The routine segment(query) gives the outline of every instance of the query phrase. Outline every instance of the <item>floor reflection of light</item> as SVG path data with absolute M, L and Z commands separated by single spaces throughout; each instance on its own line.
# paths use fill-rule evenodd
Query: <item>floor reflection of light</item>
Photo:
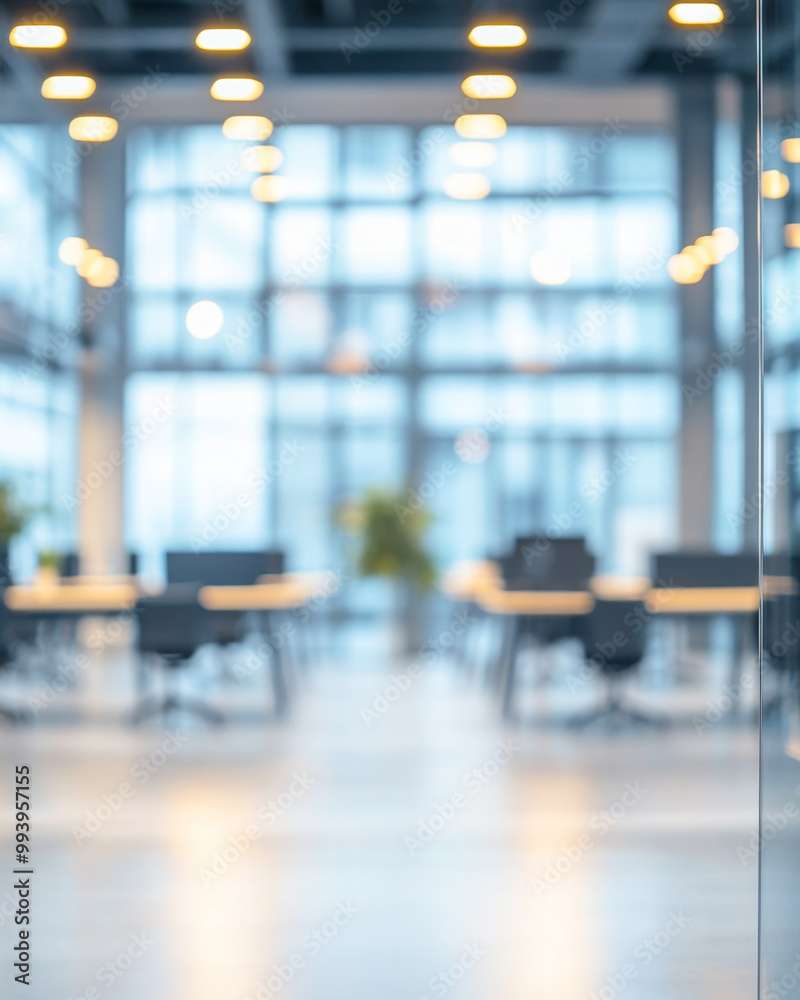
M 267 878 L 262 836 L 256 833 L 255 812 L 248 799 L 240 802 L 226 789 L 193 786 L 169 798 L 159 822 L 168 833 L 168 870 L 164 874 L 163 897 L 165 904 L 164 940 L 168 943 L 170 966 L 175 977 L 171 996 L 177 1000 L 218 1000 L 222 997 L 238 1000 L 254 993 L 263 970 L 271 966 L 269 925 L 270 896 L 261 889 Z

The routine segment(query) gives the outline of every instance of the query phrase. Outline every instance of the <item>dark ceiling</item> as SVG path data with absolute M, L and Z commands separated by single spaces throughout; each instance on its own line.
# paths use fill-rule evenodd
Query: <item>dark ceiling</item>
M 67 49 L 46 56 L 27 53 L 22 58 L 40 63 L 39 69 L 85 68 L 99 75 L 132 77 L 151 71 L 208 77 L 219 70 L 244 69 L 264 74 L 313 76 L 451 74 L 482 67 L 505 66 L 520 73 L 546 75 L 557 80 L 612 82 L 625 79 L 718 73 L 752 74 L 755 66 L 755 0 L 727 0 L 729 19 L 723 28 L 689 32 L 673 27 L 666 18 L 667 0 L 525 0 L 515 6 L 529 29 L 530 42 L 522 51 L 485 54 L 470 48 L 464 30 L 478 8 L 463 0 L 168 0 L 49 0 L 47 5 L 37 0 L 26 10 L 57 9 L 71 32 Z M 255 41 L 245 54 L 232 57 L 198 52 L 192 43 L 198 27 L 234 22 L 248 25 Z M 27 8 L 0 0 L 4 23 L 13 23 Z M 5 42 L 2 50 L 7 73 L 17 56 Z M 769 0 L 776 7 L 785 0 Z

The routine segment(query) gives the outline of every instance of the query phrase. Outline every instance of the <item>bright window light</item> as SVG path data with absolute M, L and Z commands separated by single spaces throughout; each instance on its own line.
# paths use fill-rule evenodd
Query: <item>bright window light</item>
M 195 38 L 195 44 L 200 50 L 228 52 L 244 50 L 251 44 L 251 36 L 245 29 L 237 27 L 228 27 L 226 28 L 207 28 L 200 31 Z
M 220 306 L 212 300 L 200 300 L 192 305 L 188 310 L 185 317 L 186 327 L 192 337 L 202 340 L 211 339 L 219 333 L 224 323 L 224 315 Z
M 506 23 L 482 23 L 472 27 L 468 35 L 469 42 L 476 47 L 487 48 L 510 48 L 519 47 L 525 44 L 528 38 L 526 30 L 520 24 Z
M 10 30 L 9 41 L 12 46 L 20 48 L 43 49 L 53 49 L 62 47 L 67 42 L 67 32 L 62 26 L 54 24 L 29 24 L 23 23 L 15 26 Z
M 668 17 L 676 24 L 687 27 L 705 27 L 719 24 L 725 21 L 725 13 L 722 7 L 717 2 L 694 2 L 690 0 L 690 2 L 677 2 L 669 8 Z
M 455 131 L 464 139 L 479 139 L 484 140 L 502 137 L 507 132 L 507 123 L 501 115 L 495 114 L 465 114 L 457 118 L 455 122 Z
M 68 131 L 71 138 L 76 141 L 93 142 L 104 142 L 112 140 L 116 136 L 118 129 L 118 123 L 113 117 L 97 115 L 98 116 L 78 116 L 69 123 Z
M 264 86 L 261 81 L 252 77 L 220 77 L 213 82 L 210 89 L 210 94 L 213 99 L 220 101 L 255 101 L 263 94 Z
M 273 131 L 273 123 L 266 116 L 244 115 L 228 117 L 223 123 L 222 130 L 225 137 L 231 139 L 249 141 L 263 141 L 269 138 Z
M 495 163 L 497 156 L 497 147 L 487 142 L 474 141 L 456 143 L 452 144 L 449 151 L 451 160 L 460 167 L 478 169 L 487 167 Z
M 41 86 L 41 94 L 43 98 L 53 100 L 85 100 L 92 96 L 96 89 L 96 82 L 91 76 L 78 74 L 65 74 L 63 75 L 53 75 L 44 79 Z

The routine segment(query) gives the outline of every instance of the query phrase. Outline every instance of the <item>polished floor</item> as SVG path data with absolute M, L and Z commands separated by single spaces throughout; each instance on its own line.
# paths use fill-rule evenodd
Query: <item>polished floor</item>
M 751 1000 L 755 994 L 756 920 L 756 738 L 752 726 L 717 720 L 714 700 L 701 691 L 712 725 L 681 725 L 665 732 L 641 730 L 571 732 L 558 725 L 503 726 L 487 690 L 446 663 L 390 670 L 365 649 L 359 657 L 339 657 L 298 678 L 292 717 L 280 724 L 250 714 L 239 726 L 132 729 L 99 714 L 85 725 L 43 721 L 30 729 L 0 731 L 8 783 L 13 761 L 31 764 L 34 792 L 33 985 L 18 993 L 39 1000 L 338 1000 L 419 1000 L 445 996 L 458 1000 L 621 1000 Z M 79 692 L 90 706 L 104 701 L 117 665 L 93 665 Z M 231 705 L 253 701 L 251 670 L 222 686 Z M 12 927 L 9 889 L 0 894 L 2 946 L 10 957 Z M 10 822 L 5 812 L 3 856 L 9 858 Z

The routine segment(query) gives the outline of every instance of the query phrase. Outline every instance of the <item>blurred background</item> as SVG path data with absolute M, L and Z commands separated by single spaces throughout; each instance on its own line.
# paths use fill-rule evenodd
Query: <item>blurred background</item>
M 800 235 L 792 213 L 800 140 L 794 109 L 794 10 L 778 1 L 764 9 L 762 117 L 755 3 L 652 0 L 531 0 L 513 4 L 340 0 L 43 0 L 0 7 L 0 630 L 0 738 L 10 758 L 32 765 L 36 878 L 34 997 L 208 998 L 431 997 L 695 998 L 757 996 L 759 688 L 764 715 L 765 819 L 780 829 L 765 898 L 764 991 L 796 973 L 788 866 L 795 820 L 795 560 L 794 256 Z M 759 573 L 762 404 L 765 560 Z M 15 933 L 8 895 L 0 904 L 3 940 Z M 764 369 L 760 341 L 762 222 L 764 238 Z M 766 649 L 759 675 L 759 604 Z

